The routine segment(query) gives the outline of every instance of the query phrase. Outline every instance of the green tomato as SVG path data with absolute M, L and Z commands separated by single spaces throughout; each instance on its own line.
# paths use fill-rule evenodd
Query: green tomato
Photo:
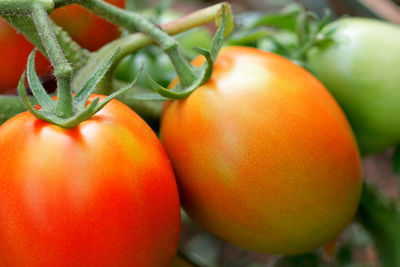
M 322 47 L 312 49 L 308 55 L 308 62 L 310 70 L 322 81 L 341 105 L 351 124 L 357 138 L 360 150 L 364 155 L 378 152 L 400 143 L 400 26 L 372 19 L 360 18 L 345 18 L 337 21 L 327 26 L 327 31 L 336 28 L 334 35 L 336 43 Z
M 148 82 L 146 73 L 150 73 L 151 77 L 157 82 L 166 87 L 174 76 L 174 69 L 167 56 L 160 51 L 158 47 L 151 46 L 153 47 L 147 47 L 134 54 L 132 54 L 124 58 L 119 64 L 116 71 L 115 76 L 118 79 L 125 82 L 130 82 L 134 79 L 143 65 L 143 74 L 139 78 L 136 86 L 147 88 L 150 86 Z

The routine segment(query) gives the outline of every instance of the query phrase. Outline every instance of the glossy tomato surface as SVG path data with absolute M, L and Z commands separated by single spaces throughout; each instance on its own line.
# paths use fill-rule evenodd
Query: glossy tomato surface
M 113 100 L 92 118 L 69 130 L 58 127 L 37 119 L 27 112 L 15 116 L 0 127 L 0 266 L 136 266 L 147 267 L 170 266 L 177 249 L 180 227 L 180 206 L 176 182 L 169 160 L 160 142 L 152 131 L 138 115 L 117 100 Z
M 333 36 L 337 42 L 311 51 L 308 58 L 309 67 L 331 92 L 342 107 L 348 118 L 353 128 L 362 153 L 366 154 L 375 153 L 400 143 L 400 93 L 400 26 L 377 20 L 362 18 L 345 18 L 328 25 L 327 30 L 336 29 Z
M 108 22 L 101 18 L 94 15 L 76 4 L 57 9 L 51 14 L 51 18 L 59 25 L 66 30 L 75 41 L 83 47 L 91 51 L 95 51 L 107 43 L 119 37 L 121 33 L 118 26 Z M 27 58 L 34 47 L 23 35 L 19 33 L 3 19 L 0 17 L 0 57 L 1 61 L 0 68 L 0 94 L 10 92 L 17 87 L 18 82 L 26 66 Z M 36 69 L 39 75 L 51 74 L 52 70 L 49 62 L 41 53 L 37 53 L 36 62 Z M 125 4 L 125 0 L 105 0 L 108 2 L 119 7 L 123 8 Z
M 237 47 L 227 47 L 222 49 L 216 61 L 211 79 L 184 100 L 171 102 L 164 109 L 161 124 L 161 139 L 173 165 L 181 192 L 183 206 L 192 219 L 207 230 L 221 238 L 245 248 L 261 252 L 283 254 L 297 254 L 312 250 L 331 240 L 349 223 L 355 212 L 360 198 L 362 179 L 359 154 L 350 126 L 338 105 L 320 82 L 305 70 L 280 56 L 253 48 Z

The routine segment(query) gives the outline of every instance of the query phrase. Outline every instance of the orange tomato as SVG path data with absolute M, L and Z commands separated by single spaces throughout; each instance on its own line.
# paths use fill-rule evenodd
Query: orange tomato
M 117 100 L 112 100 L 108 105 L 90 119 L 71 129 L 64 129 L 35 118 L 28 112 L 21 113 L 0 126 L 0 266 L 133 266 L 148 267 L 171 266 L 178 245 L 180 226 L 180 205 L 176 182 L 169 160 L 160 142 L 150 128 L 137 114 Z
M 280 56 L 252 48 L 238 47 L 228 47 L 222 49 L 216 61 L 211 79 L 182 101 L 173 101 L 166 105 L 162 115 L 160 135 L 164 146 L 172 162 L 176 174 L 184 208 L 192 219 L 205 229 L 223 239 L 248 249 L 262 252 L 280 254 L 296 254 L 313 250 L 334 238 L 351 220 L 359 203 L 362 181 L 360 158 L 352 131 L 342 111 L 332 97 L 316 78 L 300 67 Z M 204 60 L 198 59 L 193 63 L 198 65 Z

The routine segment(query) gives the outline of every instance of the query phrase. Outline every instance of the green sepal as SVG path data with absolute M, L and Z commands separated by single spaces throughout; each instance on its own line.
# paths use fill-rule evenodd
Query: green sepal
M 98 104 L 99 99 L 97 98 L 86 108 L 84 110 L 73 117 L 65 119 L 58 117 L 55 113 L 45 112 L 40 106 L 40 109 L 37 109 L 31 105 L 28 98 L 26 93 L 26 89 L 24 84 L 25 76 L 24 72 L 19 82 L 18 89 L 18 93 L 23 103 L 27 110 L 33 114 L 38 119 L 52 123 L 64 128 L 72 128 L 81 122 L 90 118 L 93 113 L 94 107 Z M 77 123 L 75 122 L 80 121 Z
M 100 98 L 95 98 L 86 108 L 85 105 L 90 95 L 104 76 L 108 69 L 115 59 L 119 49 L 117 49 L 112 55 L 112 56 L 106 59 L 100 66 L 88 79 L 84 84 L 81 89 L 73 99 L 73 106 L 74 112 L 73 116 L 67 118 L 63 118 L 57 115 L 55 108 L 57 102 L 48 96 L 40 82 L 35 70 L 34 62 L 36 50 L 33 50 L 29 56 L 27 68 L 28 78 L 28 82 L 34 95 L 40 106 L 35 109 L 29 101 L 24 83 L 25 79 L 25 71 L 21 77 L 18 86 L 18 92 L 24 106 L 37 118 L 59 126 L 65 128 L 72 128 L 84 121 L 89 119 L 104 107 L 109 101 L 134 87 L 141 72 L 141 70 L 132 83 L 108 96 L 100 102 Z
M 49 96 L 44 88 L 41 83 L 35 69 L 35 57 L 37 49 L 35 48 L 30 54 L 28 58 L 27 70 L 27 74 L 28 82 L 31 86 L 31 90 L 33 94 L 37 100 L 38 104 L 42 107 L 43 110 L 50 113 L 55 112 L 56 108 L 56 101 Z
M 41 112 L 32 106 L 27 96 L 26 89 L 24 84 L 25 78 L 25 72 L 24 72 L 21 77 L 19 81 L 18 88 L 18 93 L 20 97 L 22 102 L 27 110 L 33 114 L 36 117 L 42 120 L 50 122 L 44 114 L 41 114 L 46 112 Z
M 234 27 L 234 21 L 232 13 L 230 9 L 229 5 L 223 5 L 221 9 L 218 11 L 215 22 L 218 29 L 222 27 L 221 26 L 223 27 L 222 34 L 223 32 L 222 40 L 223 42 L 223 37 L 226 37 L 233 31 Z
M 131 83 L 124 87 L 116 91 L 109 95 L 100 102 L 96 107 L 94 111 L 94 113 L 98 112 L 99 111 L 109 102 L 113 99 L 127 92 L 133 88 L 136 84 L 143 70 L 143 66 L 135 78 Z
M 164 87 L 159 84 L 147 73 L 148 82 L 155 93 L 140 94 L 136 95 L 137 99 L 144 100 L 181 100 L 187 97 L 194 91 L 209 80 L 213 71 L 214 63 L 221 48 L 223 44 L 224 38 L 224 34 L 226 31 L 226 15 L 225 8 L 222 8 L 222 17 L 215 35 L 213 37 L 210 50 L 204 49 L 205 48 L 194 47 L 193 49 L 205 57 L 207 64 L 200 67 L 200 73 L 197 78 L 193 83 L 186 87 L 182 87 L 180 83 L 177 86 L 170 90 Z
M 92 75 L 93 76 L 89 77 L 79 90 L 77 94 L 74 96 L 73 101 L 74 106 L 79 110 L 83 108 L 84 108 L 85 105 L 89 97 L 93 92 L 96 88 L 96 86 L 102 79 L 112 64 L 120 50 L 120 48 L 117 48 L 112 54 L 111 56 L 106 59 L 104 63 L 100 65 Z

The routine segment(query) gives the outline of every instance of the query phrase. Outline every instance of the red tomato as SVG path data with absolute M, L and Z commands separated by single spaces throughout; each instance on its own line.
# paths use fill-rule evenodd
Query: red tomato
M 76 4 L 63 7 L 55 10 L 51 15 L 52 19 L 69 33 L 73 39 L 83 47 L 91 51 L 95 51 L 107 43 L 119 37 L 120 33 L 118 26 L 108 22 L 101 18 L 94 15 Z M 0 94 L 9 92 L 16 88 L 20 77 L 26 66 L 28 56 L 34 47 L 22 34 L 20 34 L 3 19 L 0 16 L 0 57 L 2 64 L 0 64 Z M 36 69 L 39 75 L 51 74 L 52 70 L 49 62 L 41 53 L 37 53 L 36 62 Z M 107 0 L 105 1 L 122 8 L 125 6 L 125 0 Z
M 117 100 L 113 100 L 92 118 L 71 129 L 64 129 L 37 119 L 27 112 L 15 116 L 0 127 L 0 266 L 134 266 L 147 267 L 170 266 L 177 249 L 180 227 L 180 207 L 176 181 L 168 158 L 158 138 L 139 116 Z
M 230 47 L 222 49 L 216 61 L 211 79 L 183 101 L 174 101 L 165 107 L 161 122 L 161 139 L 173 165 L 176 174 L 184 208 L 192 219 L 207 230 L 221 238 L 251 250 L 269 253 L 286 254 L 297 254 L 312 250 L 333 239 L 351 220 L 359 203 L 362 181 L 360 158 L 352 131 L 342 111 L 327 90 L 308 72 L 280 56 L 252 48 Z

